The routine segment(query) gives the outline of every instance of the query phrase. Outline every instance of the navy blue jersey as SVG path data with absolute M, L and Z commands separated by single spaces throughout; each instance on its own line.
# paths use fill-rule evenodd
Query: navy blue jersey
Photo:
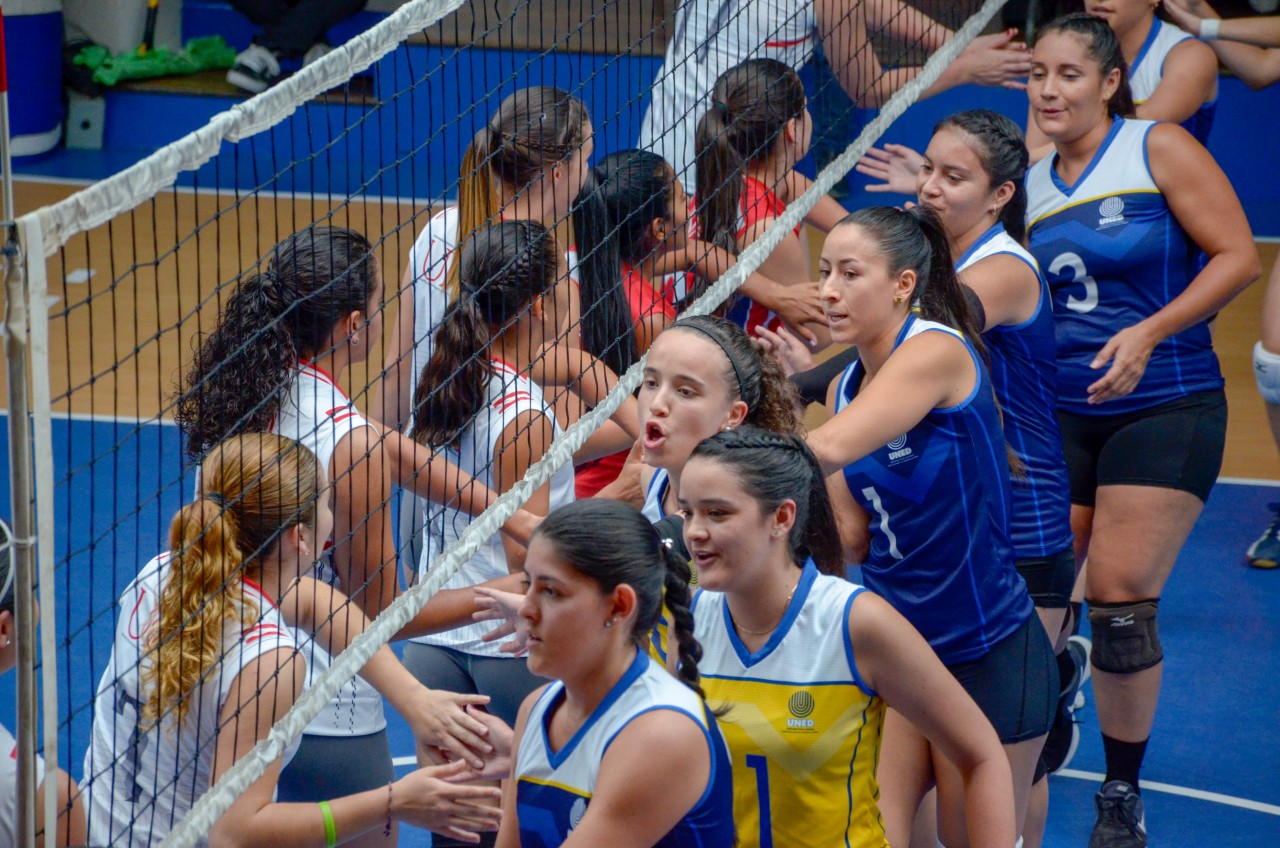
M 643 651 L 638 651 L 635 660 L 581 727 L 559 750 L 553 750 L 547 730 L 554 710 L 562 704 L 565 694 L 563 683 L 553 682 L 539 697 L 531 711 L 518 749 L 515 773 L 520 842 L 524 848 L 550 848 L 561 845 L 588 812 L 600 766 L 610 745 L 635 717 L 654 710 L 671 710 L 689 716 L 703 732 L 711 762 L 707 788 L 696 804 L 654 848 L 719 848 L 734 845 L 732 771 L 723 737 L 701 698 L 661 667 L 652 663 Z
M 1185 290 L 1198 271 L 1197 248 L 1177 221 L 1151 175 L 1147 158 L 1147 139 L 1154 122 L 1117 118 L 1093 159 L 1074 185 L 1068 186 L 1055 171 L 1056 153 L 1036 164 L 1027 175 L 1029 247 L 1046 276 L 1052 292 L 1058 353 L 1059 408 L 1078 414 L 1105 415 L 1133 412 L 1195 392 L 1222 388 L 1223 381 L 1206 320 L 1198 323 L 1156 345 L 1142 379 L 1129 396 L 1089 406 L 1087 388 L 1106 374 L 1106 367 L 1095 370 L 1089 365 L 1112 336 L 1160 310 Z
M 1005 438 L 1024 465 L 1024 473 L 1013 478 L 1009 533 L 1018 559 L 1041 558 L 1055 554 L 1072 546 L 1069 481 L 1055 409 L 1057 396 L 1056 347 L 1048 287 L 1033 257 L 997 223 L 968 248 L 955 265 L 960 276 L 986 258 L 1007 253 L 1026 263 L 1035 274 L 1041 290 L 1035 313 L 1026 321 L 1016 325 L 993 327 L 984 334 L 990 356 L 990 374 L 995 395 L 1001 405 Z
M 1171 24 L 1165 23 L 1157 18 L 1153 22 L 1148 35 L 1129 69 L 1130 86 L 1135 104 L 1140 105 L 1150 98 L 1163 79 L 1164 64 L 1171 50 L 1184 41 L 1195 40 L 1192 35 Z M 1181 124 L 1203 145 L 1207 145 L 1207 139 L 1213 123 L 1217 103 L 1216 95 L 1198 107 L 1200 108 Z
M 843 469 L 852 494 L 870 515 L 871 547 L 861 571 L 865 585 L 891 603 L 921 633 L 946 665 L 976 660 L 1022 625 L 1033 613 L 1032 600 L 1014 566 L 1015 556 L 1008 532 L 1011 491 L 1005 441 L 988 373 L 973 349 L 957 330 L 911 315 L 899 334 L 894 348 L 917 334 L 931 331 L 948 333 L 965 344 L 979 375 L 972 393 L 956 406 L 933 410 L 908 432 Z M 855 398 L 865 372 L 858 359 L 841 376 L 836 397 L 838 412 Z

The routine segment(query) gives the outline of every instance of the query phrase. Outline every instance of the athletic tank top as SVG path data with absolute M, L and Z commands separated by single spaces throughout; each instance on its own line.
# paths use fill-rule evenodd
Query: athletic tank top
M 312 450 L 327 476 L 332 476 L 331 460 L 338 444 L 351 431 L 368 426 L 368 422 L 330 375 L 305 360 L 299 360 L 287 394 L 269 427 L 269 431 L 295 440 Z M 361 736 L 378 732 L 386 726 L 381 695 L 357 674 L 341 687 L 325 709 L 307 726 L 306 734 L 322 736 Z M 332 664 L 332 656 L 315 641 L 311 633 L 295 628 L 294 636 L 307 661 L 308 686 Z M 315 568 L 315 578 L 350 593 L 355 587 L 344 587 L 332 567 L 331 549 L 333 542 L 330 538 Z M 395 570 L 395 562 L 383 566 Z
M 990 355 L 990 378 L 1003 414 L 1003 427 L 1006 439 L 1025 467 L 1023 475 L 1013 477 L 1010 517 L 1010 536 L 1018 559 L 1042 558 L 1072 547 L 1069 482 L 1056 413 L 1056 343 L 1048 287 L 1033 257 L 997 223 L 979 238 L 958 260 L 955 269 L 960 276 L 986 258 L 1002 254 L 1012 255 L 1029 266 L 1039 282 L 1040 294 L 1034 314 L 1022 324 L 993 327 L 984 334 Z
M 963 342 L 979 375 L 973 390 L 959 405 L 930 411 L 922 421 L 886 445 L 844 468 L 844 476 L 854 497 L 870 516 L 871 547 L 862 572 L 866 586 L 887 600 L 918 629 L 947 666 L 981 658 L 998 642 L 1010 635 L 1030 617 L 1034 609 L 1024 583 L 1014 568 L 1015 556 L 1009 537 L 1010 474 L 1004 437 L 989 376 L 977 354 L 957 330 L 911 315 L 897 337 L 895 347 L 924 332 L 944 332 Z M 840 377 L 836 399 L 838 412 L 855 398 L 865 371 L 858 359 Z
M 697 803 L 654 848 L 720 848 L 732 845 L 734 835 L 732 778 L 723 740 L 715 721 L 698 695 L 649 659 L 644 652 L 637 652 L 635 660 L 584 724 L 557 752 L 552 750 L 547 730 L 554 710 L 564 701 L 564 685 L 557 681 L 549 685 L 533 706 L 517 753 L 516 780 L 520 843 L 523 848 L 550 848 L 561 845 L 588 812 L 600 766 L 613 740 L 639 715 L 656 710 L 669 710 L 687 715 L 702 730 L 710 756 L 711 768 L 706 789 Z
M 729 749 L 734 775 L 734 809 L 740 848 L 771 846 L 850 846 L 854 848 L 882 848 L 887 845 L 876 802 L 879 791 L 875 776 L 885 705 L 861 681 L 854 662 L 856 647 L 851 643 L 848 625 L 850 606 L 863 587 L 820 573 L 810 562 L 802 570 L 799 584 L 777 629 L 755 654 L 748 651 L 737 635 L 724 594 L 702 591 L 694 599 L 696 635 L 705 652 L 698 666 L 709 706 L 716 711 Z
M 1177 27 L 1156 18 L 1138 54 L 1129 69 L 1129 80 L 1135 105 L 1141 105 L 1153 95 L 1163 78 L 1164 64 L 1171 50 L 1186 40 L 1195 40 L 1193 36 Z M 1217 100 L 1216 96 L 1202 104 L 1195 113 L 1181 123 L 1202 145 L 1206 145 L 1216 111 Z
M 497 447 L 505 428 L 527 412 L 542 414 L 552 421 L 555 437 L 561 434 L 554 412 L 545 402 L 539 386 L 505 362 L 491 358 L 494 374 L 489 378 L 484 406 L 463 431 L 456 446 L 446 447 L 441 453 L 481 483 L 494 488 L 494 466 L 498 460 Z M 441 588 L 466 588 L 509 574 L 501 533 L 493 533 L 479 549 Z M 425 577 L 432 563 L 470 524 L 472 517 L 454 508 L 435 508 L 429 514 L 422 557 L 419 564 L 419 577 Z M 451 648 L 476 655 L 507 658 L 511 655 L 500 651 L 498 642 L 484 642 L 481 637 L 493 628 L 489 622 L 481 622 L 434 635 L 417 637 L 414 641 Z M 573 467 L 567 464 L 556 471 L 550 480 L 549 508 L 553 510 L 574 500 Z
M 1027 175 L 1029 248 L 1045 273 L 1052 293 L 1058 354 L 1059 407 L 1075 414 L 1112 415 L 1143 409 L 1195 392 L 1220 388 L 1223 382 L 1207 322 L 1202 321 L 1156 345 L 1141 381 L 1130 395 L 1095 406 L 1087 404 L 1087 388 L 1107 372 L 1090 368 L 1092 360 L 1114 334 L 1149 317 L 1182 293 L 1196 274 L 1198 250 L 1177 221 L 1151 175 L 1147 162 L 1147 137 L 1154 122 L 1117 118 L 1090 164 L 1073 185 L 1068 186 L 1055 171 L 1056 153 L 1033 166 Z
M 244 599 L 257 609 L 256 621 L 246 627 L 237 618 L 226 622 L 220 665 L 192 693 L 183 722 L 179 725 L 173 712 L 148 728 L 142 715 L 149 692 L 142 684 L 142 668 L 151 661 L 146 657 L 146 635 L 157 623 L 159 597 L 170 573 L 170 555 L 165 552 L 149 562 L 120 596 L 116 630 L 110 660 L 97 688 L 90 743 L 83 765 L 90 845 L 157 846 L 209 787 L 221 712 L 239 672 L 259 657 L 280 650 L 296 651 L 295 641 L 274 603 L 252 581 L 243 581 Z M 284 753 L 285 763 L 291 759 L 299 744 L 296 739 Z
M 696 125 L 702 115 L 709 107 L 711 90 L 717 77 L 732 67 L 750 58 L 774 58 L 798 71 L 808 62 L 816 45 L 816 21 L 812 0 L 687 0 L 678 5 L 673 33 L 651 91 L 651 102 L 644 117 L 637 146 L 660 154 L 687 187 L 696 184 L 694 169 Z
M 660 468 L 655 470 L 646 491 L 646 499 L 641 511 L 644 516 L 652 523 L 656 523 L 667 515 L 663 504 L 669 485 L 669 477 L 666 470 Z

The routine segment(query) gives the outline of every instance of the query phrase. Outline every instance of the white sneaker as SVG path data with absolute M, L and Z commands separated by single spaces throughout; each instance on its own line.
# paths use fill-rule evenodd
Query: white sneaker
M 255 43 L 237 55 L 234 66 L 227 74 L 227 81 L 243 90 L 256 94 L 263 91 L 279 80 L 282 74 L 278 58 L 272 50 Z

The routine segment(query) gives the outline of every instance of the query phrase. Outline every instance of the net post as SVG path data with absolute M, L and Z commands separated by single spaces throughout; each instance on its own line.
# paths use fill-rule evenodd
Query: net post
M 32 463 L 28 401 L 27 358 L 27 307 L 22 254 L 14 226 L 10 223 L 3 249 L 6 297 L 5 321 L 8 388 L 8 430 L 10 445 L 10 495 L 13 513 L 12 566 L 14 570 L 14 591 L 17 632 L 17 757 L 18 761 L 17 846 L 34 848 L 36 825 L 36 794 L 35 763 L 38 720 L 36 669 L 36 611 L 34 595 L 35 556 Z

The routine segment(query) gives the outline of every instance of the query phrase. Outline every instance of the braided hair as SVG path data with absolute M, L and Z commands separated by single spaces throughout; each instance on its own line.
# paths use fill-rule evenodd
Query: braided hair
M 733 472 L 741 484 L 744 491 L 756 501 L 764 513 L 772 513 L 787 499 L 796 504 L 796 517 L 788 539 L 793 560 L 800 563 L 811 556 L 821 573 L 844 576 L 843 552 L 836 523 L 825 485 L 825 478 L 816 458 L 803 439 L 798 434 L 772 432 L 749 424 L 735 429 L 720 432 L 700 443 L 691 454 L 690 461 L 701 457 L 720 463 Z
M 577 572 L 597 582 L 604 594 L 623 584 L 631 586 L 637 594 L 636 614 L 631 639 L 642 650 L 658 622 L 664 603 L 670 613 L 678 647 L 678 676 L 687 685 L 703 697 L 697 665 L 702 656 L 702 648 L 694 637 L 694 620 L 689 608 L 691 571 L 688 561 L 662 543 L 657 532 L 645 517 L 629 505 L 609 499 L 587 499 L 574 502 L 554 510 L 538 527 L 532 536 L 550 542 L 561 559 Z

